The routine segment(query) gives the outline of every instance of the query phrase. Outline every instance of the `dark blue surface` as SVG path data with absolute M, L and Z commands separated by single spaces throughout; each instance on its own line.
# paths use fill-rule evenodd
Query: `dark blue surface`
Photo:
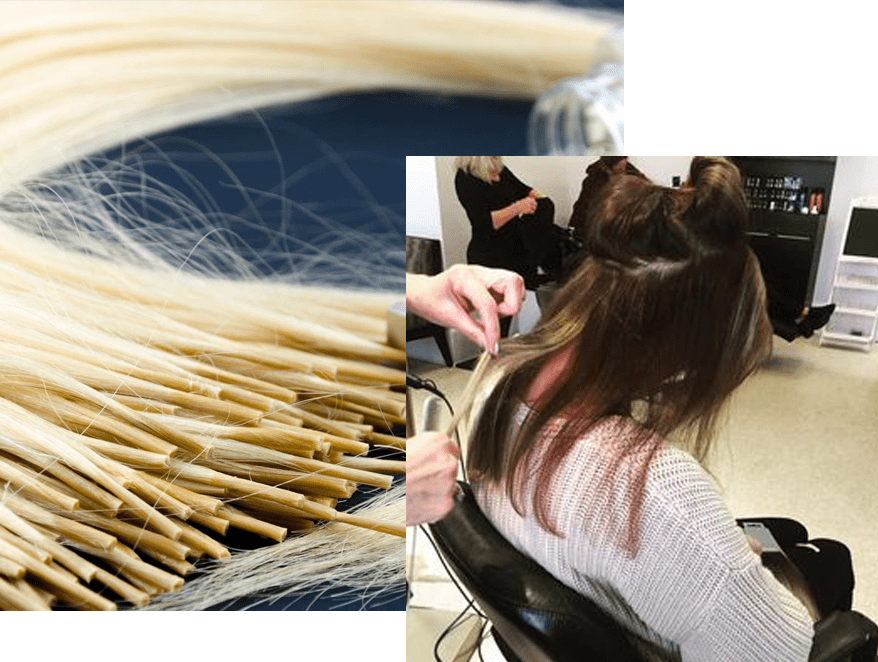
M 289 110 L 289 121 L 316 134 L 338 151 L 359 150 L 390 155 L 423 155 L 494 152 L 501 147 L 504 154 L 513 155 L 526 153 L 527 118 L 533 103 L 520 100 L 494 100 L 472 97 L 430 95 L 399 92 L 349 95 L 298 106 Z
M 182 128 L 135 142 L 106 155 L 110 159 L 137 166 L 153 178 L 184 193 L 206 216 L 201 220 L 206 230 L 213 225 L 223 227 L 232 244 L 261 271 L 284 273 L 295 268 L 295 252 L 305 244 L 327 247 L 336 259 L 363 254 L 363 240 L 377 236 L 383 249 L 387 241 L 398 242 L 396 253 L 378 259 L 378 269 L 394 271 L 401 288 L 404 265 L 404 156 L 381 148 L 400 145 L 397 135 L 381 137 L 378 132 L 392 128 L 378 121 L 395 104 L 405 105 L 401 95 L 376 95 L 333 99 L 303 107 L 269 110 Z M 268 601 L 259 596 L 219 604 L 213 609 L 296 610 L 402 610 L 405 606 L 405 585 L 360 594 L 344 588 L 329 587 L 312 593 Z M 266 544 L 255 536 L 235 532 L 224 541 L 234 548 L 253 548 Z M 158 202 L 137 210 L 151 221 L 159 222 L 174 211 Z M 353 285 L 374 284 L 371 273 L 351 274 Z M 362 495 L 339 505 L 341 511 L 362 500 Z M 347 231 L 355 232 L 356 241 L 340 241 Z
M 206 213 L 205 227 L 224 227 L 228 242 L 262 272 L 297 273 L 297 254 L 304 246 L 331 249 L 336 258 L 348 252 L 352 259 L 372 264 L 364 256 L 370 238 L 400 243 L 373 267 L 398 277 L 401 284 L 404 267 L 405 188 L 405 156 L 471 153 L 525 154 L 530 102 L 392 92 L 341 96 L 187 127 L 151 137 L 146 143 L 133 143 L 107 156 L 133 158 L 151 175 L 186 193 Z M 221 604 L 218 609 L 404 609 L 406 587 L 400 586 L 381 596 L 368 595 L 352 596 L 345 590 L 334 589 L 268 603 L 253 599 Z M 561 4 L 622 9 L 623 3 L 609 0 L 602 2 L 566 2 Z M 171 211 L 157 207 L 142 212 L 154 221 Z M 370 273 L 351 274 L 354 286 L 369 283 Z M 168 167 L 168 161 L 184 169 L 183 173 Z

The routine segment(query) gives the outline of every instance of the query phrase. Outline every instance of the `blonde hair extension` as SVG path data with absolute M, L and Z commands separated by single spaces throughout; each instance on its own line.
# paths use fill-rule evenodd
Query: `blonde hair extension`
M 0 373 L 4 385 L 0 408 L 0 573 L 17 580 L 0 594 L 0 608 L 50 608 L 53 604 L 110 610 L 117 605 L 91 589 L 93 581 L 133 607 L 195 609 L 276 587 L 283 595 L 324 585 L 344 586 L 361 601 L 381 600 L 377 587 L 402 586 L 403 485 L 392 486 L 392 475 L 405 472 L 403 461 L 360 457 L 373 446 L 405 445 L 392 431 L 404 422 L 403 350 L 388 346 L 387 308 L 400 296 L 391 292 L 327 289 L 285 282 L 282 275 L 260 279 L 234 259 L 226 259 L 229 247 L 205 237 L 198 249 L 205 254 L 191 261 L 193 232 L 126 215 L 95 184 L 114 180 L 113 167 L 94 170 L 80 164 L 15 188 L 0 199 Z M 232 529 L 242 530 L 282 545 L 232 555 L 224 536 Z M 377 283 L 400 290 L 402 277 L 377 258 Z M 336 508 L 357 494 L 383 492 L 350 512 Z M 163 187 L 160 194 L 194 215 L 185 198 Z M 205 576 L 184 586 L 196 563 Z M 142 180 L 137 191 L 147 198 L 155 189 Z M 123 227 L 139 221 L 137 240 Z M 173 600 L 158 600 L 167 592 L 177 592 Z M 230 270 L 238 279 L 220 276 Z
M 541 4 L 463 0 L 396 1 L 392 0 L 303 0 L 195 1 L 154 3 L 120 0 L 107 2 L 41 2 L 37 12 L 29 1 L 4 1 L 0 40 L 0 173 L 0 190 L 89 153 L 174 126 L 253 108 L 358 90 L 406 89 L 534 98 L 561 79 L 584 75 L 603 56 L 604 38 L 620 26 L 619 15 Z
M 402 292 L 401 236 L 391 229 L 351 232 L 359 251 L 343 264 L 333 257 L 334 242 L 312 247 L 281 228 L 265 253 L 242 254 L 221 213 L 199 207 L 197 187 L 184 191 L 149 175 L 143 159 L 154 143 L 110 158 L 99 151 L 185 124 L 341 92 L 392 88 L 532 98 L 559 80 L 588 71 L 601 38 L 617 26 L 614 17 L 545 5 L 441 0 L 418 2 L 42 2 L 5 2 L 0 36 L 0 380 L 0 609 L 84 608 L 203 609 L 244 595 L 265 600 L 338 588 L 357 607 L 378 607 L 403 591 L 404 462 L 376 451 L 405 451 L 404 351 L 388 342 L 388 310 Z M 266 541 L 259 549 L 237 550 L 228 536 L 236 530 Z M 257 206 L 229 168 L 230 177 L 260 223 Z M 358 212 L 379 215 L 390 211 L 366 200 Z M 302 205 L 296 211 L 319 220 L 320 212 Z M 149 218 L 147 207 L 160 207 L 159 218 Z
M 400 545 L 390 551 L 391 558 L 387 559 L 388 549 L 377 536 L 364 529 L 346 529 L 340 526 L 324 526 L 304 536 L 294 536 L 277 546 L 266 547 L 222 562 L 214 562 L 210 572 L 202 579 L 184 585 L 179 591 L 166 593 L 154 600 L 146 609 L 203 609 L 214 605 L 218 594 L 230 599 L 251 595 L 264 595 L 263 601 L 267 603 L 296 593 L 308 596 L 327 583 L 344 591 L 338 599 L 358 608 L 381 606 L 385 587 L 400 582 L 400 569 L 404 564 L 404 547 Z M 404 518 L 404 486 L 398 486 L 369 502 L 371 516 L 396 521 Z M 339 548 L 356 548 L 358 572 L 348 577 L 339 572 L 337 557 Z

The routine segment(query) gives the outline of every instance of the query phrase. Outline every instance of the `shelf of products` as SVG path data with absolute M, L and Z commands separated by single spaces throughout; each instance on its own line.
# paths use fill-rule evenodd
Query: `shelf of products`
M 819 214 L 825 212 L 827 205 L 826 189 L 819 187 L 809 188 L 805 186 L 803 177 L 798 175 L 790 175 L 778 176 L 758 174 L 749 174 L 744 177 L 743 183 L 750 207 L 755 210 L 775 211 L 802 214 Z
M 770 290 L 803 307 L 811 304 L 826 223 L 826 217 L 835 169 L 835 157 L 785 157 L 739 156 L 730 158 L 739 168 L 751 210 L 751 244 L 759 259 L 763 275 Z

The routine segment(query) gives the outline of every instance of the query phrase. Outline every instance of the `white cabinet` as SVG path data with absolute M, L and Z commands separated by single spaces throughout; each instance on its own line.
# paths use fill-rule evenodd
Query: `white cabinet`
M 820 340 L 821 344 L 828 343 L 859 347 L 868 351 L 875 338 L 876 326 L 878 319 L 878 258 L 870 258 L 844 255 L 840 257 L 833 288 L 832 301 L 836 304 L 836 308 L 828 324 L 824 327 Z
M 837 265 L 833 289 L 832 300 L 837 306 L 830 320 L 821 333 L 820 344 L 831 344 L 858 348 L 869 351 L 875 341 L 878 324 L 878 198 L 863 198 L 852 201 L 847 227 L 845 243 Z

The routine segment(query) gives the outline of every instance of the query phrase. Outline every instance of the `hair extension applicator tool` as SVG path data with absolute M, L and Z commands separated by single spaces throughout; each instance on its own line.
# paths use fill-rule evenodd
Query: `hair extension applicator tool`
M 442 403 L 440 399 L 433 395 L 428 395 L 423 404 L 422 415 L 418 427 L 418 432 L 438 431 L 439 420 Z

